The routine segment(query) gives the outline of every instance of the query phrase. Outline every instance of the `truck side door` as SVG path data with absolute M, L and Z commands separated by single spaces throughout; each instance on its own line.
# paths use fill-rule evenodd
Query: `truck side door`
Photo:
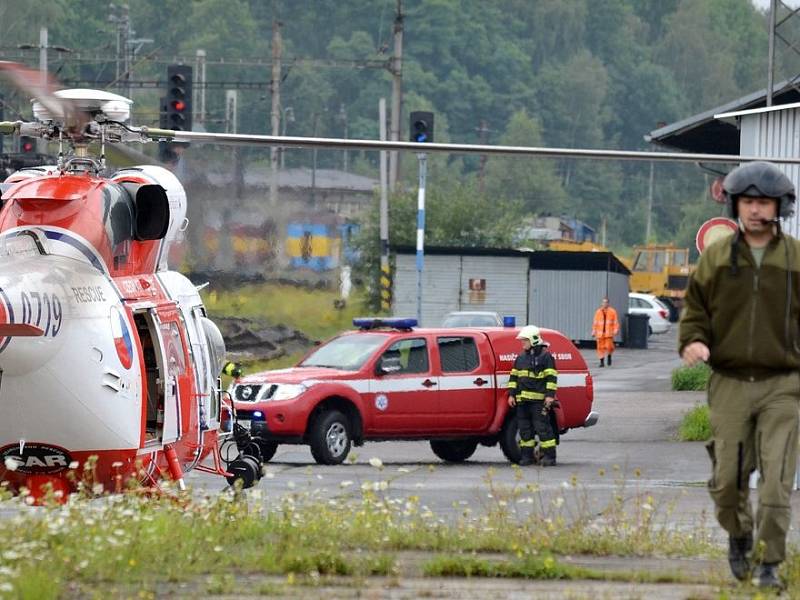
M 477 335 L 440 335 L 436 338 L 440 371 L 440 428 L 449 431 L 478 431 L 488 427 L 495 414 L 495 387 L 492 360 L 488 343 Z
M 390 344 L 378 359 L 377 368 L 384 366 L 388 372 L 378 372 L 370 382 L 370 393 L 372 400 L 370 407 L 373 417 L 375 432 L 381 433 L 414 436 L 432 430 L 438 417 L 439 378 L 433 374 L 428 341 L 424 336 L 404 338 Z

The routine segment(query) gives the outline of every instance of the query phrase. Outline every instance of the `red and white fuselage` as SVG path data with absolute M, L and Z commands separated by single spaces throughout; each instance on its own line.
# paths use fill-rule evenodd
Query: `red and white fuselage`
M 194 466 L 216 447 L 220 415 L 216 378 L 224 352 L 218 331 L 208 319 L 195 286 L 181 274 L 167 269 L 169 247 L 178 241 L 185 227 L 186 195 L 172 173 L 159 167 L 148 166 L 123 170 L 108 179 L 85 174 L 47 174 L 47 169 L 26 171 L 12 176 L 4 183 L 0 216 L 0 479 L 15 488 L 49 482 L 59 491 L 74 490 L 79 480 L 113 489 L 131 477 L 156 479 L 162 470 L 175 476 Z M 161 217 L 166 234 L 146 232 Z M 169 205 L 168 218 L 163 203 L 152 200 L 164 191 Z M 91 473 L 83 472 L 90 456 L 98 457 Z

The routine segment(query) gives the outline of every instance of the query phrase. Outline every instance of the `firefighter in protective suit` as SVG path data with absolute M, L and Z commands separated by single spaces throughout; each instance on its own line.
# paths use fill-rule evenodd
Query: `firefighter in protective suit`
M 707 446 L 713 468 L 708 487 L 716 508 L 716 518 L 729 535 L 729 562 L 733 575 L 742 581 L 750 577 L 753 543 L 763 544 L 763 555 L 752 580 L 759 587 L 779 588 L 778 566 L 785 558 L 786 535 L 791 521 L 791 492 L 796 470 L 800 392 L 800 242 L 781 231 L 779 219 L 791 216 L 795 202 L 795 186 L 776 165 L 760 161 L 741 165 L 728 174 L 722 183 L 731 217 L 738 220 L 739 231 L 708 246 L 701 255 L 696 271 L 690 276 L 679 332 L 679 351 L 686 365 L 707 361 L 713 370 L 707 391 L 712 438 Z M 755 468 L 759 471 L 757 510 L 754 517 L 748 496 L 748 479 Z
M 519 429 L 521 454 L 520 465 L 528 465 L 534 463 L 535 436 L 538 436 L 542 456 L 540 462 L 541 466 L 556 466 L 556 441 L 552 426 L 549 412 L 554 404 L 557 387 L 557 372 L 554 359 L 547 349 L 547 345 L 542 338 L 538 326 L 527 325 L 521 329 L 517 337 L 522 343 L 524 351 L 516 358 L 508 384 L 508 401 L 510 406 L 515 406 Z

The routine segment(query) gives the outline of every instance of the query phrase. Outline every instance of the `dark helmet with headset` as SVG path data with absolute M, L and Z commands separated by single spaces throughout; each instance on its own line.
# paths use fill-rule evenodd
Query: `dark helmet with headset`
M 724 178 L 723 187 L 730 216 L 735 219 L 738 217 L 737 200 L 738 196 L 761 197 L 772 198 L 778 200 L 778 216 L 784 219 L 790 217 L 794 214 L 795 200 L 795 187 L 791 180 L 774 164 L 766 161 L 757 161 L 743 164 L 733 170 Z

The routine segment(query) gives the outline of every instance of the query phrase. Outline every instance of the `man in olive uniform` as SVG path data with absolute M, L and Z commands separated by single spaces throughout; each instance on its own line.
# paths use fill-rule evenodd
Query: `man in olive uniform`
M 508 401 L 510 406 L 516 406 L 516 413 L 520 435 L 521 465 L 532 464 L 536 441 L 534 435 L 538 435 L 542 457 L 540 462 L 541 466 L 556 466 L 556 441 L 549 414 L 555 399 L 557 387 L 557 372 L 554 359 L 547 349 L 547 345 L 542 338 L 538 326 L 527 325 L 520 330 L 516 338 L 522 341 L 523 351 L 516 359 L 508 383 Z
M 712 368 L 708 397 L 712 435 L 707 447 L 713 465 L 709 488 L 720 524 L 729 533 L 729 562 L 733 575 L 741 581 L 750 577 L 750 564 L 754 530 L 756 542 L 763 545 L 763 557 L 754 574 L 753 583 L 761 587 L 782 587 L 777 568 L 785 558 L 786 536 L 791 516 L 790 496 L 795 475 L 798 438 L 798 404 L 800 400 L 800 271 L 800 242 L 780 231 L 780 220 L 793 214 L 795 195 L 793 184 L 773 163 L 753 162 L 738 167 L 726 176 L 723 186 L 732 218 L 738 219 L 739 231 L 706 247 L 689 282 L 679 333 L 679 353 L 688 366 L 707 360 Z M 758 501 L 755 523 L 748 497 L 748 478 L 755 469 L 759 470 Z

